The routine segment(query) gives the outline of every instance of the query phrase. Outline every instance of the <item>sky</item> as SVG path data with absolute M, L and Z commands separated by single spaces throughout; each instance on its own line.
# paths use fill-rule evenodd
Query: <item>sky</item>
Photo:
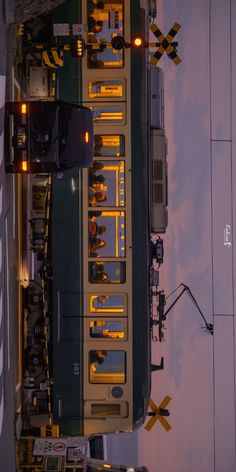
M 157 4 L 157 23 L 164 35 L 176 21 L 182 26 L 176 37 L 179 43 L 178 52 L 183 62 L 176 66 L 164 55 L 159 64 L 164 72 L 165 100 L 165 128 L 168 141 L 169 222 L 164 241 L 164 263 L 160 270 L 160 287 L 167 295 L 182 282 L 189 286 L 197 300 L 208 322 L 214 321 L 214 337 L 204 332 L 201 319 L 187 294 L 183 296 L 168 316 L 164 343 L 152 343 L 152 361 L 158 363 L 163 354 L 165 361 L 165 370 L 152 375 L 152 398 L 158 405 L 167 393 L 173 398 L 169 404 L 171 431 L 166 432 L 158 421 L 149 433 L 142 428 L 136 433 L 122 435 L 112 440 L 110 451 L 116 461 L 122 456 L 124 462 L 147 466 L 150 472 L 223 472 L 232 472 L 236 470 L 235 446 L 235 336 L 234 313 L 235 271 L 234 235 L 235 195 L 235 149 L 236 133 L 235 129 L 236 105 L 234 86 L 236 75 L 236 62 L 233 53 L 236 37 L 233 26 L 236 22 L 236 0 L 159 0 Z

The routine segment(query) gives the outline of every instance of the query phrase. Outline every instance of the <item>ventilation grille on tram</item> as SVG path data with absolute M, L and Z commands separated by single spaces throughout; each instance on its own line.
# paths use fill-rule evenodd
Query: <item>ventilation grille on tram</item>
M 152 164 L 152 203 L 163 203 L 163 181 L 162 183 L 163 175 L 163 162 L 160 160 L 154 160 Z

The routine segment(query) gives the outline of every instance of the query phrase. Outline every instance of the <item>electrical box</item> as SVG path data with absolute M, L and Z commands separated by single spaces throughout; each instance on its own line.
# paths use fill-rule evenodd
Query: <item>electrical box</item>
M 158 67 L 151 67 L 149 70 L 149 97 L 150 119 L 150 128 L 155 129 L 164 128 L 164 74 L 162 70 Z
M 47 69 L 44 68 L 39 66 L 33 66 L 29 68 L 29 93 L 30 99 L 47 99 L 48 97 L 48 73 Z
M 167 156 L 167 140 L 163 129 L 151 129 L 150 138 L 150 183 L 149 187 L 150 191 L 150 221 L 151 233 L 157 234 L 160 233 L 165 233 L 168 222 L 168 179 Z

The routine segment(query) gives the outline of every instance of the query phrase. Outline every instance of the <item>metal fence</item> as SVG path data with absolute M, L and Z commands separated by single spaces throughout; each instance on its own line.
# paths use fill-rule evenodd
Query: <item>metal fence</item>
M 17 23 L 23 23 L 42 14 L 47 13 L 61 4 L 66 0 L 15 0 L 14 17 L 14 21 Z

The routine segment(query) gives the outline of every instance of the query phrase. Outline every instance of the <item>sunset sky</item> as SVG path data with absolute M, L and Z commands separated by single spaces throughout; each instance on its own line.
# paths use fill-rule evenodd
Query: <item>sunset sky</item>
M 169 196 L 169 223 L 164 240 L 165 252 L 164 263 L 160 270 L 160 287 L 167 295 L 182 282 L 190 287 L 208 321 L 214 321 L 214 337 L 204 333 L 202 320 L 188 296 L 184 295 L 168 316 L 165 344 L 153 343 L 152 348 L 153 362 L 159 362 L 162 354 L 165 359 L 165 370 L 153 374 L 152 398 L 158 405 L 167 393 L 172 397 L 169 407 L 172 430 L 167 433 L 158 421 L 149 433 L 142 428 L 138 433 L 126 434 L 108 441 L 108 457 L 116 461 L 146 465 L 151 472 L 232 472 L 236 470 L 235 446 L 235 340 L 234 305 L 235 277 L 234 224 L 236 188 L 235 144 L 236 140 L 236 100 L 235 96 L 236 70 L 235 52 L 236 40 L 236 0 L 159 0 L 157 4 L 157 24 L 165 35 L 176 20 L 182 26 L 175 39 L 179 42 L 178 53 L 183 62 L 176 67 L 165 54 L 159 64 L 164 72 L 165 94 L 165 128 L 168 142 Z M 174 297 L 167 300 L 170 304 Z

